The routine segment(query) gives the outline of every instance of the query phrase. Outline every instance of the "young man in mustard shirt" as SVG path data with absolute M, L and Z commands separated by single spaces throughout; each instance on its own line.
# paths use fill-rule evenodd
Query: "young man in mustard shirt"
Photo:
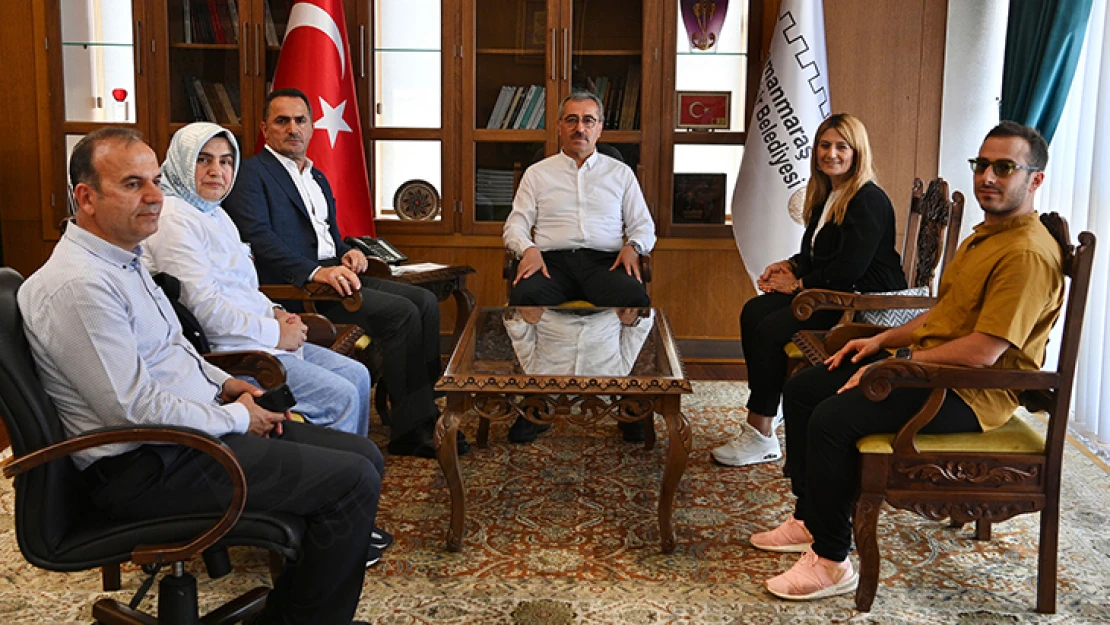
M 858 578 L 848 558 L 852 540 L 851 504 L 856 486 L 858 456 L 855 443 L 869 434 L 897 432 L 924 404 L 930 389 L 896 388 L 883 402 L 870 402 L 857 386 L 864 368 L 896 351 L 893 357 L 943 364 L 1004 369 L 1039 370 L 1043 362 L 1048 333 L 1059 315 L 1064 293 L 1061 249 L 1034 212 L 1034 193 L 1043 184 L 1048 145 L 1036 130 L 1013 122 L 1003 122 L 989 132 L 972 164 L 975 194 L 985 217 L 964 242 L 942 277 L 937 305 L 908 323 L 870 338 L 853 340 L 826 361 L 827 367 L 812 367 L 789 379 L 784 391 L 788 465 L 797 501 L 794 514 L 776 529 L 751 535 L 751 545 L 762 550 L 803 553 L 792 569 L 764 582 L 770 592 L 783 599 L 806 600 L 854 592 Z M 936 417 L 921 432 L 940 433 L 988 431 L 1007 423 L 1018 403 L 1015 392 L 996 389 L 958 389 L 948 394 Z

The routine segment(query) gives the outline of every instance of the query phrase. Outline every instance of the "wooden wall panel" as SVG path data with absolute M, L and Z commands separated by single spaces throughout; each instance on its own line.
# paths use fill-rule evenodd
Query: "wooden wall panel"
M 891 197 L 898 213 L 900 231 L 904 223 L 914 176 L 929 180 L 937 175 L 947 6 L 944 0 L 838 0 L 825 5 L 825 15 L 831 98 L 834 112 L 848 112 L 861 119 L 868 129 L 880 183 Z
M 670 241 L 664 243 L 653 254 L 653 278 L 651 293 L 653 305 L 665 311 L 678 338 L 702 338 L 734 340 L 739 336 L 739 314 L 743 304 L 755 294 L 734 242 L 730 240 L 723 240 L 728 245 L 705 245 L 706 241 L 690 240 Z

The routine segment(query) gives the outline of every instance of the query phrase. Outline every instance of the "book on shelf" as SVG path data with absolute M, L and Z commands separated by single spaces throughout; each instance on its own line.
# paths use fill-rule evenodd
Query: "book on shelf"
M 211 43 L 221 44 L 225 43 L 222 27 L 219 15 L 218 0 L 207 0 L 209 25 L 211 29 L 212 35 Z
M 636 128 L 635 121 L 637 110 L 639 106 L 639 96 L 641 77 L 641 70 L 639 64 L 630 64 L 628 68 L 627 75 L 625 82 L 618 128 L 621 130 L 633 130 Z
M 516 117 L 513 122 L 512 128 L 517 129 L 523 129 L 527 128 L 526 122 L 530 118 L 536 103 L 536 97 L 537 93 L 540 88 L 538 85 L 530 85 L 527 90 L 523 99 L 523 103 Z
M 229 16 L 232 36 L 231 37 L 231 42 L 237 44 L 239 43 L 238 36 L 240 19 L 237 4 L 237 0 L 227 0 L 227 8 Z
M 205 117 L 193 84 L 193 77 L 187 75 L 184 80 L 184 86 L 192 114 L 192 119 L 189 121 L 203 121 Z
M 544 128 L 544 115 L 546 108 L 545 87 L 539 85 L 536 100 L 536 105 L 533 109 L 531 114 L 524 128 L 533 129 Z
M 499 128 L 504 115 L 514 91 L 513 87 L 507 85 L 503 85 L 500 90 L 499 94 L 487 123 L 486 129 L 495 129 Z
M 216 114 L 212 105 L 208 98 L 202 81 L 198 78 L 194 76 L 192 80 L 193 89 L 200 104 L 203 114 L 203 121 L 217 122 Z
M 235 108 L 233 105 L 228 92 L 223 82 L 214 83 L 214 88 L 222 109 L 226 122 L 220 122 L 235 125 L 239 124 L 240 120 Z
M 230 4 L 232 0 L 218 0 L 217 4 L 219 11 L 219 17 L 223 41 L 222 43 L 237 43 L 238 22 L 232 22 L 230 10 Z
M 182 0 L 183 21 L 182 21 L 184 33 L 183 34 L 183 42 L 189 44 L 193 43 L 193 33 L 190 0 Z
M 211 106 L 214 117 L 211 121 L 220 124 L 226 124 L 230 121 L 228 111 L 225 111 L 223 104 L 219 96 L 216 82 L 202 81 L 202 85 L 207 99 Z
M 518 111 L 520 106 L 525 87 L 515 87 L 512 101 L 508 110 L 500 126 L 501 129 L 507 129 L 511 128 L 511 123 Z
M 263 4 L 264 8 L 264 17 L 265 37 L 267 46 L 279 46 L 280 42 L 277 34 L 277 30 L 274 21 L 271 7 L 270 0 L 264 0 Z

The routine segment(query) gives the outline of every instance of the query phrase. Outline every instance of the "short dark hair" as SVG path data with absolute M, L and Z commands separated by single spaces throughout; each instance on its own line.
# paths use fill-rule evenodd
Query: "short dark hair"
M 142 134 L 138 131 L 130 128 L 116 127 L 105 127 L 96 130 L 86 135 L 76 144 L 70 157 L 69 166 L 70 186 L 75 187 L 82 182 L 100 192 L 100 182 L 99 173 L 96 169 L 93 160 L 96 149 L 103 143 L 115 141 L 120 142 L 127 146 L 135 142 L 145 142 Z
M 986 138 L 1005 138 L 1016 137 L 1024 139 L 1030 147 L 1030 162 L 1027 164 L 1040 170 L 1044 170 L 1048 161 L 1048 146 L 1046 141 L 1043 137 L 1035 128 L 1007 120 L 1001 122 L 988 133 Z
M 289 97 L 301 99 L 307 107 L 310 119 L 312 116 L 312 107 L 307 95 L 302 91 L 296 88 L 289 87 L 275 90 L 269 93 L 264 100 L 264 104 L 262 113 L 264 122 L 268 119 L 270 105 L 273 100 L 280 97 Z

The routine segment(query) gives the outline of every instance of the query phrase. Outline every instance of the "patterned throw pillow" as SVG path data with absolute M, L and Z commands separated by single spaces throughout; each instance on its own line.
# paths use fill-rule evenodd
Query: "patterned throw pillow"
M 906 323 L 928 309 L 901 309 L 867 310 L 857 312 L 854 317 L 855 322 L 890 327 L 896 327 Z M 915 296 L 926 297 L 930 296 L 930 290 L 928 286 L 922 286 L 898 291 L 870 293 L 867 295 L 894 296 Z

